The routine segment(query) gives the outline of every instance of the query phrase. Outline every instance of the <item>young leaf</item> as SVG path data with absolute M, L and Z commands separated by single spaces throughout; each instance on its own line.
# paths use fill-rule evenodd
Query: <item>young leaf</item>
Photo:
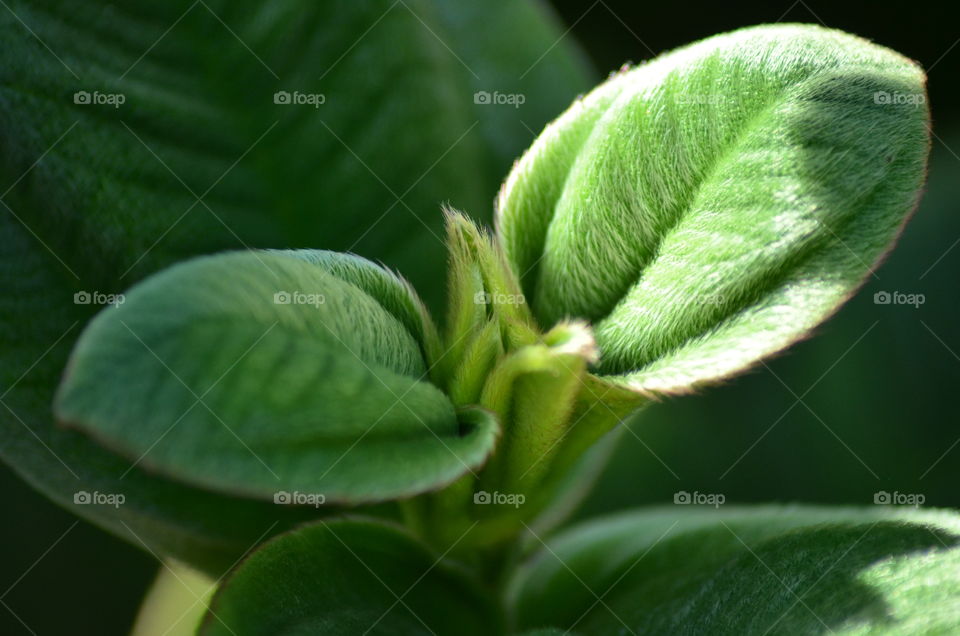
M 599 372 L 640 392 L 676 393 L 729 376 L 803 337 L 848 298 L 889 248 L 917 200 L 929 147 L 923 71 L 908 59 L 852 35 L 808 25 L 773 25 L 748 28 L 708 39 L 614 76 L 550 125 L 509 175 L 498 200 L 498 232 L 539 318 L 546 326 L 571 315 L 592 320 L 601 354 Z
M 436 634 L 490 635 L 504 632 L 496 607 L 470 580 L 409 536 L 392 527 L 366 521 L 340 521 L 307 526 L 268 542 L 238 567 L 217 592 L 200 631 L 203 636 L 231 635 L 238 636 L 269 634 L 279 636 L 318 634 L 340 635 L 367 634 L 407 635 Z
M 360 503 L 387 500 L 440 487 L 482 463 L 494 445 L 497 427 L 491 416 L 477 410 L 462 414 L 460 423 L 448 397 L 424 379 L 426 368 L 418 338 L 388 307 L 422 329 L 411 309 L 420 305 L 414 297 L 401 304 L 398 295 L 412 292 L 385 272 L 377 278 L 370 265 L 360 265 L 355 258 L 324 254 L 249 252 L 198 258 L 155 275 L 131 290 L 123 304 L 103 311 L 86 329 L 77 344 L 54 405 L 59 421 L 84 431 L 118 453 L 170 477 L 219 492 L 266 499 L 283 490 L 311 493 L 322 503 Z M 386 302 L 351 283 L 358 280 Z
M 551 625 L 585 634 L 636 633 L 744 633 L 798 634 L 828 632 L 842 634 L 945 634 L 960 631 L 960 615 L 955 602 L 960 590 L 960 516 L 952 512 L 931 512 L 900 508 L 857 509 L 771 506 L 762 508 L 645 510 L 589 522 L 558 536 L 514 581 L 512 596 L 520 627 Z
M 583 387 L 588 363 L 595 361 L 596 347 L 589 329 L 581 323 L 561 323 L 545 335 L 542 342 L 525 346 L 503 359 L 491 373 L 479 403 L 509 421 L 496 457 L 486 469 L 481 483 L 485 488 L 529 496 L 542 486 L 541 479 L 551 465 L 553 456 L 574 424 L 572 418 L 576 397 Z

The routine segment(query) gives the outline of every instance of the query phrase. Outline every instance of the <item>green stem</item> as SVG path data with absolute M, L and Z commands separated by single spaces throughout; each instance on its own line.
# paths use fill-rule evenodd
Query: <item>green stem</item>
M 174 562 L 169 562 L 160 569 L 155 580 L 142 603 L 130 636 L 193 636 L 203 617 L 216 586 L 215 582 L 192 569 Z

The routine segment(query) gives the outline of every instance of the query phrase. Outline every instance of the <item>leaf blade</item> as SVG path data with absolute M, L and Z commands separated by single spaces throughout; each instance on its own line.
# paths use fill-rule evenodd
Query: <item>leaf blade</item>
M 571 315 L 593 319 L 602 355 L 599 373 L 643 393 L 679 393 L 728 377 L 791 344 L 831 314 L 855 290 L 889 248 L 915 204 L 924 175 L 929 134 L 923 71 L 900 55 L 843 33 L 806 25 L 774 25 L 749 28 L 710 38 L 618 75 L 568 111 L 518 165 L 502 190 L 497 220 L 508 251 L 520 271 L 541 255 L 532 286 L 535 313 L 547 324 Z
M 623 628 L 622 620 L 636 633 L 665 633 L 680 630 L 745 633 L 805 633 L 831 630 L 841 633 L 891 633 L 922 634 L 955 629 L 960 617 L 941 611 L 934 623 L 925 622 L 933 608 L 960 596 L 960 582 L 956 576 L 960 522 L 953 512 L 881 507 L 866 509 L 795 506 L 716 509 L 653 509 L 622 514 L 582 525 L 550 542 L 555 557 L 546 552 L 514 582 L 521 625 L 546 624 L 548 608 L 561 608 L 550 624 L 571 627 L 585 634 L 600 634 Z M 913 580 L 909 599 L 899 592 L 905 580 Z M 604 606 L 584 586 L 602 596 Z
M 268 543 L 237 568 L 218 591 L 199 634 L 231 634 L 357 634 L 411 634 L 444 633 L 482 634 L 503 633 L 494 605 L 463 574 L 425 549 L 422 545 L 393 527 L 357 520 L 310 525 Z
M 323 495 L 325 502 L 354 504 L 384 501 L 439 487 L 484 462 L 496 439 L 496 424 L 490 417 L 475 417 L 463 434 L 452 404 L 437 388 L 422 380 L 427 371 L 418 344 L 403 324 L 361 289 L 329 273 L 329 255 L 312 259 L 277 252 L 226 254 L 192 260 L 152 277 L 132 290 L 124 304 L 103 311 L 81 336 L 54 406 L 58 418 L 146 468 L 199 487 L 228 494 L 267 499 L 282 490 Z

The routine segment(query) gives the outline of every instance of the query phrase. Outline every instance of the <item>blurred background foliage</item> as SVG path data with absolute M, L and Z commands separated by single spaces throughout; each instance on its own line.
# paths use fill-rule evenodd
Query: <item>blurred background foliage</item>
M 641 62 L 657 52 L 739 26 L 774 21 L 820 22 L 867 37 L 912 57 L 928 69 L 935 134 L 927 192 L 895 251 L 855 298 L 809 340 L 726 386 L 695 396 L 653 405 L 634 420 L 598 487 L 578 513 L 582 517 L 649 503 L 670 503 L 677 491 L 722 493 L 728 502 L 805 502 L 870 505 L 877 491 L 924 494 L 927 506 L 960 507 L 955 475 L 960 464 L 960 430 L 953 398 L 960 372 L 960 300 L 956 274 L 960 265 L 960 133 L 956 78 L 960 65 L 960 34 L 947 14 L 947 5 L 926 0 L 906 6 L 814 1 L 690 5 L 635 3 L 628 0 L 554 0 L 555 9 L 584 50 L 601 76 L 627 62 Z M 0 607 L 0 634 L 125 634 L 158 565 L 152 557 L 88 524 L 36 494 L 6 467 L 0 467 L 3 519 L 0 529 L 0 601 L 14 610 L 30 628 Z M 874 304 L 874 294 L 883 291 L 925 295 L 921 307 Z M 525 148 L 537 130 L 514 143 Z M 489 34 L 488 47 L 498 47 L 497 34 Z

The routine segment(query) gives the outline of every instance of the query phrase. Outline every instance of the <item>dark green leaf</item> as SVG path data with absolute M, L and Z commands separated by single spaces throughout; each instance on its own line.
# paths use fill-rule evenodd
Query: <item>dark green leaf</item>
M 481 464 L 493 448 L 498 427 L 492 417 L 475 410 L 462 424 L 445 394 L 423 379 L 427 372 L 418 336 L 365 291 L 336 275 L 345 273 L 407 310 L 420 302 L 386 272 L 376 279 L 373 265 L 362 265 L 354 258 L 329 254 L 293 256 L 283 252 L 240 252 L 200 258 L 170 268 L 136 286 L 119 306 L 103 310 L 79 338 L 54 406 L 60 422 L 78 428 L 130 460 L 175 479 L 220 492 L 267 499 L 282 491 L 310 494 L 321 504 L 373 502 L 407 496 L 442 486 Z M 413 322 L 413 311 L 400 314 Z
M 592 522 L 570 530 L 550 542 L 515 581 L 513 597 L 520 626 L 552 625 L 586 634 L 632 633 L 637 634 L 946 634 L 960 631 L 960 518 L 954 513 L 878 506 L 872 509 L 785 507 L 717 509 L 678 508 L 638 511 Z
M 205 635 L 272 636 L 383 634 L 393 636 L 431 634 L 494 635 L 503 631 L 495 606 L 465 576 L 409 536 L 389 526 L 361 521 L 342 521 L 312 525 L 280 537 L 265 545 L 236 569 L 215 596 L 200 633 Z
M 149 274 L 187 256 L 245 246 L 350 249 L 400 268 L 437 302 L 443 291 L 435 282 L 445 260 L 442 248 L 420 222 L 441 233 L 440 201 L 450 201 L 484 218 L 503 173 L 527 143 L 525 124 L 536 131 L 589 83 L 569 37 L 552 47 L 562 33 L 537 3 L 503 0 L 483 4 L 481 25 L 474 19 L 481 8 L 463 0 L 277 1 L 266 3 L 179 0 L 125 3 L 9 0 L 0 9 L 0 171 L 4 206 L 0 206 L 0 275 L 5 293 L 0 297 L 0 454 L 18 473 L 51 498 L 140 546 L 142 541 L 162 554 L 173 554 L 217 574 L 266 532 L 276 532 L 316 513 L 213 494 L 149 474 L 75 432 L 54 428 L 49 405 L 71 346 L 97 307 L 70 302 L 77 291 L 117 293 Z M 530 97 L 521 109 L 474 104 L 475 90 L 522 92 Z M 120 507 L 72 506 L 75 491 L 126 493 L 126 504 Z M 325 94 L 321 108 L 276 105 L 273 98 L 278 90 Z M 77 91 L 124 94 L 122 107 L 73 103 Z M 526 37 L 502 39 L 499 34 L 517 31 Z

